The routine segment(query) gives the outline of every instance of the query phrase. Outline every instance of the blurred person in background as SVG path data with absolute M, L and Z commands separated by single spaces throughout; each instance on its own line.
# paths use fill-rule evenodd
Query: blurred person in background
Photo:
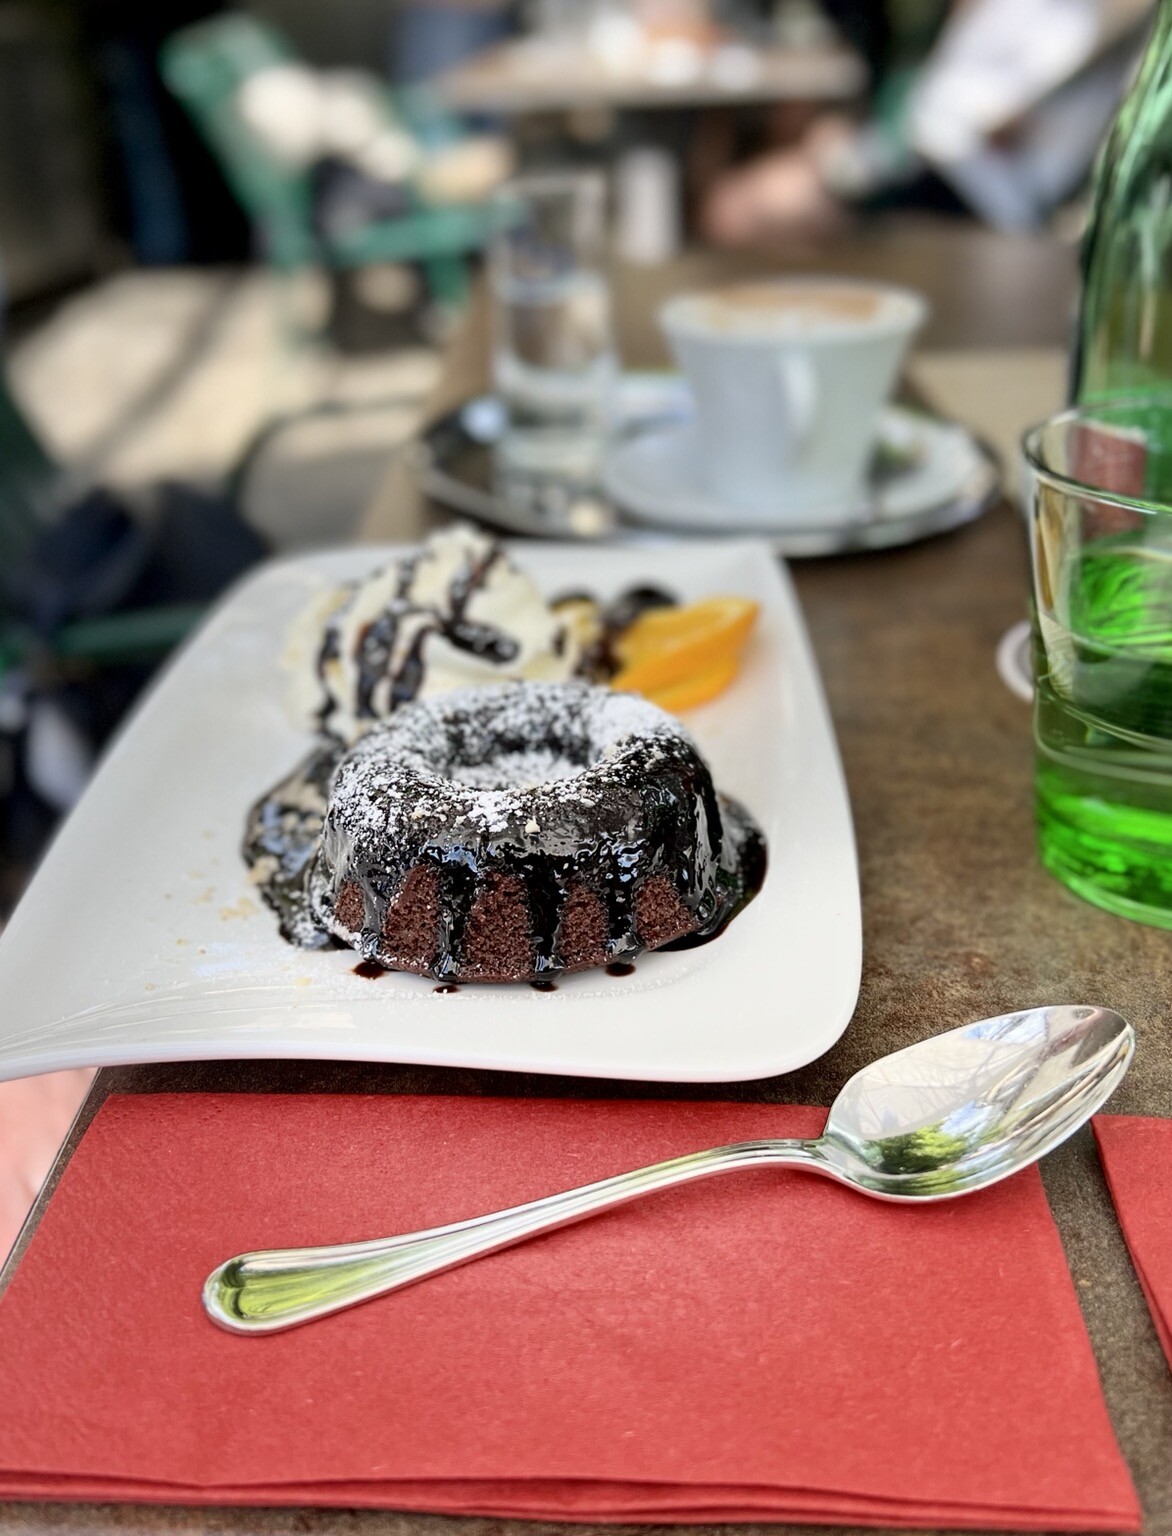
M 816 117 L 795 145 L 775 150 L 718 177 L 703 201 L 700 224 L 706 237 L 720 246 L 740 246 L 826 235 L 848 222 L 853 212 L 896 205 L 972 214 L 1002 229 L 1037 229 L 1081 186 L 1131 71 L 1150 4 L 1111 0 L 887 0 L 882 4 L 827 0 L 823 8 L 866 55 L 875 73 L 868 115 L 860 120 L 836 113 Z

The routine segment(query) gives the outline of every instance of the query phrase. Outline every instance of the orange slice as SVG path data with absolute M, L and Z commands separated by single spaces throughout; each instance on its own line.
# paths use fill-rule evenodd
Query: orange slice
M 737 659 L 746 644 L 759 610 L 756 602 L 738 597 L 716 597 L 683 607 L 654 609 L 642 615 L 622 635 L 615 648 L 622 667 L 612 681 L 613 688 L 653 694 L 732 664 L 726 683 L 735 675 Z
M 646 695 L 650 701 L 668 712 L 675 713 L 696 707 L 716 697 L 734 680 L 739 668 L 739 656 L 729 656 L 704 672 L 698 673 L 687 679 L 650 692 Z

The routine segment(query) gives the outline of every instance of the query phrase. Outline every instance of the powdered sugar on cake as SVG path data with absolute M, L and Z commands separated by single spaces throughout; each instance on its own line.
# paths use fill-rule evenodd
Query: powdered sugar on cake
M 330 795 L 338 823 L 379 835 L 401 809 L 404 795 L 413 797 L 411 821 L 448 819 L 454 831 L 474 831 L 481 836 L 502 835 L 535 818 L 541 824 L 540 806 L 571 802 L 591 804 L 591 786 L 582 780 L 617 774 L 625 745 L 653 758 L 657 742 L 683 741 L 695 749 L 681 724 L 639 696 L 615 693 L 583 683 L 511 685 L 493 694 L 491 712 L 484 712 L 482 690 L 465 688 L 401 711 L 361 739 L 341 763 Z
M 571 778 L 582 773 L 583 767 L 551 749 L 537 748 L 500 755 L 493 763 L 473 765 L 458 765 L 452 769 L 451 779 L 475 789 L 504 791 L 532 789 L 550 781 Z

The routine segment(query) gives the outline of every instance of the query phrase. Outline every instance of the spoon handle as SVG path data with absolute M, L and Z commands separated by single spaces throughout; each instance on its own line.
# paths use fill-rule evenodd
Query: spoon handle
M 793 1164 L 829 1173 L 817 1141 L 775 1139 L 745 1142 L 692 1153 L 491 1214 L 419 1232 L 369 1242 L 246 1253 L 227 1260 L 209 1275 L 203 1290 L 203 1306 L 212 1320 L 231 1331 L 247 1334 L 273 1332 L 315 1319 L 412 1283 L 516 1243 L 658 1191 L 715 1174 L 747 1168 Z

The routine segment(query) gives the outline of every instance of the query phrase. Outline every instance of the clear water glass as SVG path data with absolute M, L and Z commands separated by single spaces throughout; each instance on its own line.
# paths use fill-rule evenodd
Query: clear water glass
M 596 477 L 606 440 L 617 373 L 606 259 L 606 202 L 604 178 L 592 173 L 565 172 L 523 177 L 506 185 L 498 194 L 490 267 L 493 302 L 493 384 L 507 415 L 507 428 L 496 451 L 504 467 L 515 472 L 590 485 Z
M 1172 393 L 1072 409 L 1035 428 L 1024 440 L 1030 498 L 1034 599 L 1036 802 L 1040 855 L 1045 866 L 1080 896 L 1120 915 L 1172 929 L 1172 498 Z

